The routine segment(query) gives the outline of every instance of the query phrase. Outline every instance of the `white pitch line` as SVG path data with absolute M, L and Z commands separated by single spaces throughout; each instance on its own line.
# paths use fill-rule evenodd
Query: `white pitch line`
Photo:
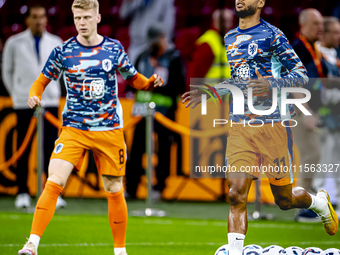
M 141 242 L 139 243 L 126 243 L 126 246 L 182 246 L 193 246 L 198 245 L 211 246 L 215 246 L 226 244 L 222 243 L 209 242 L 205 243 L 199 242 L 161 242 L 157 243 L 147 242 Z M 113 243 L 87 243 L 65 244 L 61 244 L 58 243 L 54 244 L 40 244 L 39 247 L 88 247 L 109 246 L 113 246 Z M 302 245 L 307 247 L 307 246 L 319 244 L 317 245 L 333 245 L 340 244 L 340 241 L 311 241 L 309 242 L 297 242 L 293 245 L 298 246 Z M 276 244 L 277 245 L 291 245 L 291 242 L 280 243 L 274 242 L 271 243 L 267 242 L 261 242 L 257 244 L 263 246 Z M 0 247 L 19 247 L 23 246 L 23 244 L 0 244 Z
M 152 219 L 148 219 L 143 222 L 144 224 L 163 225 L 182 225 L 203 226 L 226 227 L 228 221 L 199 221 L 191 220 L 185 221 L 185 220 L 177 222 L 178 221 L 168 220 Z M 315 228 L 322 228 L 321 223 L 320 225 L 316 224 L 312 226 L 311 225 L 307 226 L 303 224 L 297 226 L 281 224 L 275 224 L 275 222 L 268 224 L 253 223 L 249 222 L 249 227 L 253 228 L 272 229 L 294 229 L 311 230 Z M 59 215 L 55 217 L 54 216 L 53 221 L 69 221 L 71 218 L 67 216 L 59 216 Z M 3 218 L 11 220 L 15 220 L 19 219 L 20 215 L 1 215 L 0 218 Z M 129 223 L 132 224 L 137 224 L 135 223 Z
M 214 226 L 218 227 L 221 226 L 226 227 L 227 222 L 219 221 L 192 221 L 174 222 L 171 220 L 155 220 L 149 219 L 151 220 L 144 220 L 144 224 L 165 225 L 182 225 L 183 223 L 187 225 L 200 226 Z M 271 224 L 249 223 L 249 227 L 253 228 L 274 229 L 299 229 L 310 230 L 316 228 L 322 228 L 322 225 L 308 226 L 302 224 L 298 226 L 293 225 L 277 224 L 273 223 Z

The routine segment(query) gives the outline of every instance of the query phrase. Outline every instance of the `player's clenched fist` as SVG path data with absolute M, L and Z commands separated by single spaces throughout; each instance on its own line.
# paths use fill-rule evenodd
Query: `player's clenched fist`
M 29 98 L 28 102 L 28 106 L 32 109 L 36 107 L 41 105 L 41 103 L 40 99 L 36 96 L 31 96 L 33 97 Z

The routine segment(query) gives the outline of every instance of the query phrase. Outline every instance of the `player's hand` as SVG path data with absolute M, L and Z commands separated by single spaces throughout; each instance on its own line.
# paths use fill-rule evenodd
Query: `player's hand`
M 202 88 L 201 87 L 206 89 L 205 87 L 197 85 L 190 85 L 191 88 L 197 88 L 195 89 L 190 91 L 183 94 L 182 97 L 183 98 L 182 102 L 184 105 L 187 101 L 188 103 L 184 106 L 187 108 L 191 105 L 192 105 L 192 109 L 196 107 L 197 105 L 201 103 L 201 95 L 206 93 L 205 91 L 198 89 L 198 87 Z
M 37 106 L 41 106 L 41 100 L 36 96 L 31 96 L 33 97 L 29 98 L 28 103 L 27 103 L 30 108 L 33 109 L 37 107 Z
M 153 75 L 154 80 L 153 83 L 154 83 L 154 87 L 160 87 L 164 85 L 164 83 L 160 76 L 156 74 Z
M 309 116 L 304 116 L 304 123 L 305 127 L 309 130 L 312 130 L 317 127 L 319 123 L 319 119 L 316 116 L 312 115 L 307 115 Z
M 263 77 L 259 72 L 257 68 L 255 71 L 257 75 L 258 79 L 259 80 L 251 80 L 249 86 L 248 84 L 247 88 L 253 88 L 252 93 L 253 91 L 253 95 L 257 94 L 261 94 L 264 93 L 269 92 L 270 88 L 270 84 L 269 81 L 264 78 Z

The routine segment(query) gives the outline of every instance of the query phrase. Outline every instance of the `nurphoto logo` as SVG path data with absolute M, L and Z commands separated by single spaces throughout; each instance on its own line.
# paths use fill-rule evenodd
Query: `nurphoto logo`
M 311 93 L 307 89 L 301 88 L 296 88 L 286 87 L 281 89 L 279 94 L 280 100 L 280 111 L 281 115 L 286 116 L 287 114 L 288 105 L 294 105 L 301 110 L 303 114 L 308 116 L 313 115 L 302 105 L 308 102 L 311 98 Z M 217 84 L 214 88 L 221 89 L 229 89 L 233 97 L 233 115 L 244 115 L 245 101 L 244 95 L 241 89 L 233 85 L 229 84 Z M 272 105 L 270 109 L 266 110 L 257 110 L 254 106 L 252 88 L 248 88 L 248 99 L 247 101 L 250 112 L 256 115 L 263 116 L 267 116 L 272 114 L 276 109 L 278 105 L 278 88 L 272 88 Z M 207 94 L 202 94 L 201 97 L 201 115 L 207 115 L 207 95 L 208 94 L 214 101 L 216 106 L 216 100 L 207 89 L 201 88 L 200 89 L 204 90 Z M 306 96 L 303 98 L 287 98 L 288 93 L 302 93 Z M 211 89 L 220 101 L 222 106 L 221 100 L 215 89 L 210 86 L 205 84 L 206 88 Z

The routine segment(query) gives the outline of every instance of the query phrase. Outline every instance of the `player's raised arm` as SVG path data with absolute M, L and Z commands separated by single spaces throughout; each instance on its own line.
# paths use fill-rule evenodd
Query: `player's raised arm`
M 290 44 L 288 40 L 284 34 L 280 30 L 276 30 L 272 38 L 271 46 L 271 50 L 274 56 L 278 62 L 282 64 L 282 66 L 286 69 L 286 73 L 282 73 L 281 78 L 267 78 L 270 83 L 270 89 L 274 87 L 280 88 L 283 87 L 300 87 L 306 84 L 309 80 L 308 73 L 306 69 L 298 56 Z

